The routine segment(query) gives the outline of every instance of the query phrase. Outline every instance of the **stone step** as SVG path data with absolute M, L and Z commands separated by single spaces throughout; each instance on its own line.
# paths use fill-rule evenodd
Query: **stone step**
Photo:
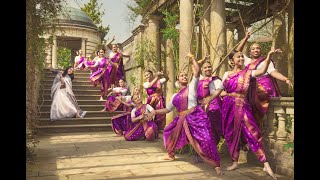
M 91 71 L 89 70 L 76 70 L 75 69 L 74 74 L 83 74 L 87 73 L 88 74 L 89 73 L 90 75 Z M 44 71 L 44 74 L 51 74 L 49 73 L 54 74 L 48 69 L 44 69 L 43 73 Z M 61 71 L 63 71 L 62 69 Z
M 104 105 L 105 101 L 93 100 L 78 100 L 78 99 L 76 96 L 78 104 L 81 105 Z M 43 102 L 39 101 L 39 105 L 51 105 L 52 101 L 51 99 L 49 100 L 45 100 L 41 101 Z
M 66 118 L 59 120 L 51 121 L 50 118 L 40 118 L 39 123 L 40 126 L 47 126 L 64 125 L 79 125 L 86 124 L 84 125 L 91 124 L 106 124 L 111 123 L 111 118 L 113 117 L 86 117 L 86 116 L 83 118 Z
M 81 110 L 86 111 L 101 111 L 104 107 L 104 105 L 80 105 Z M 50 112 L 51 105 L 44 105 L 40 107 L 40 112 L 48 112 L 48 111 Z
M 47 125 L 39 126 L 37 127 L 38 131 L 39 134 L 54 133 L 60 133 L 85 132 L 104 131 L 112 131 L 112 127 L 110 123 L 108 124 L 87 124 L 69 125 Z
M 125 111 L 117 111 L 113 112 L 103 111 L 104 112 L 100 111 L 87 111 L 86 115 L 84 116 L 89 118 L 96 117 L 104 117 L 106 118 L 111 117 L 124 112 Z M 40 118 L 50 118 L 50 111 L 46 111 L 44 112 L 40 112 Z
M 76 95 L 76 99 L 79 100 L 98 100 L 100 99 L 100 95 Z M 40 94 L 39 99 L 39 101 L 46 100 L 51 100 L 50 94 Z M 100 102 L 106 102 L 104 101 L 106 100 L 102 101 Z
M 72 81 L 72 82 L 79 81 L 85 81 L 90 82 L 89 75 L 84 77 L 79 77 L 75 76 L 73 80 Z M 43 79 L 50 80 L 53 82 L 55 76 L 48 76 L 50 77 L 46 77 Z
M 74 74 L 74 79 L 83 78 L 89 78 L 91 73 L 78 73 Z M 51 73 L 45 73 L 45 76 L 43 76 L 47 79 L 54 79 L 56 75 L 57 74 Z
M 72 90 L 76 97 L 78 96 L 76 95 L 100 95 L 101 92 L 100 89 L 89 90 L 88 88 L 88 90 L 86 89 L 82 90 L 84 89 L 75 89 L 73 88 Z M 50 95 L 51 93 L 51 89 L 43 89 L 41 90 L 40 91 L 40 95 L 43 94 L 43 95 L 48 94 Z
M 72 84 L 73 86 L 78 85 L 88 85 L 93 86 L 92 82 L 88 79 L 84 81 L 74 80 L 73 79 Z M 52 86 L 53 82 L 53 80 L 51 80 L 45 79 L 41 81 L 41 85 L 50 85 L 50 87 Z M 99 87 L 101 86 L 96 86 Z
M 80 90 L 100 90 L 100 86 L 92 86 L 94 85 L 87 83 L 89 84 L 83 85 L 73 84 L 72 87 L 73 90 L 77 89 Z M 51 89 L 52 85 L 53 84 L 44 84 L 43 83 L 42 88 L 40 91 L 40 93 L 42 89 Z

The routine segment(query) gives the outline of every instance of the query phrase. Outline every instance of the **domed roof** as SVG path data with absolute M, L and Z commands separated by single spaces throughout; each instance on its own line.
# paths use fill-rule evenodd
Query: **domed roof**
M 71 7 L 64 7 L 63 6 L 62 11 L 58 16 L 57 19 L 59 20 L 59 24 L 67 25 L 69 24 L 83 26 L 91 27 L 92 28 L 97 29 L 97 27 L 89 16 L 85 13 L 79 9 L 78 9 Z

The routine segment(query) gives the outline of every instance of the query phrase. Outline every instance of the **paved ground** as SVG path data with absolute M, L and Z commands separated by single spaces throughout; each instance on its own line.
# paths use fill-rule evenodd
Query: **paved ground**
M 262 164 L 250 163 L 246 163 L 240 164 L 239 168 L 234 171 L 224 171 L 224 175 L 217 177 L 214 171 L 207 163 L 194 163 L 192 157 L 187 154 L 177 155 L 176 161 L 165 161 L 161 159 L 167 155 L 163 146 L 162 138 L 154 142 L 138 141 L 130 142 L 126 141 L 121 137 L 115 137 L 113 132 L 93 132 L 87 133 L 83 132 L 81 133 L 64 133 L 49 135 L 44 135 L 39 138 L 40 142 L 37 149 L 36 154 L 35 163 L 27 166 L 27 180 L 90 180 L 115 179 L 130 180 L 135 179 L 154 180 L 199 179 L 230 180 L 269 180 L 273 179 L 262 171 Z M 231 163 L 228 153 L 221 154 L 221 167 L 224 168 Z M 288 178 L 278 175 L 278 180 L 290 180 Z

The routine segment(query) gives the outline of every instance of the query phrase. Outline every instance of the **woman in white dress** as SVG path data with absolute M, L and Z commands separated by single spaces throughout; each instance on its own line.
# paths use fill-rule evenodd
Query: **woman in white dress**
M 72 66 L 68 66 L 63 72 L 58 72 L 54 80 L 53 84 L 51 88 L 51 95 L 52 101 L 50 113 L 50 119 L 53 120 L 59 120 L 65 118 L 73 117 L 82 118 L 86 113 L 86 111 L 82 111 L 79 106 L 77 102 L 74 94 L 72 90 L 72 81 L 74 78 L 73 70 L 74 72 L 74 70 Z

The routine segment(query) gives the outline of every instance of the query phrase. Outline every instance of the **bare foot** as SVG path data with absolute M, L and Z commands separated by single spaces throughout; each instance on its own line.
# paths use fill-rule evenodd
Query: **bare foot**
M 168 156 L 164 158 L 163 159 L 163 160 L 167 160 L 171 161 L 175 160 L 175 157 L 172 157 Z
M 277 177 L 273 172 L 268 162 L 265 162 L 264 165 L 263 171 L 267 172 L 269 176 L 270 175 L 273 179 L 277 179 Z
M 103 97 L 100 97 L 99 101 L 103 101 L 104 100 Z
M 106 111 L 106 108 L 105 108 L 100 111 Z
M 78 112 L 76 115 L 76 118 L 80 118 L 81 117 Z
M 216 167 L 214 168 L 218 176 L 219 176 L 223 174 L 221 170 L 221 167 Z
M 238 167 L 238 163 L 237 162 L 233 162 L 233 164 L 232 165 L 227 167 L 227 168 L 225 169 L 229 171 L 234 170 Z
M 122 137 L 124 135 L 120 134 L 117 134 L 113 137 Z

